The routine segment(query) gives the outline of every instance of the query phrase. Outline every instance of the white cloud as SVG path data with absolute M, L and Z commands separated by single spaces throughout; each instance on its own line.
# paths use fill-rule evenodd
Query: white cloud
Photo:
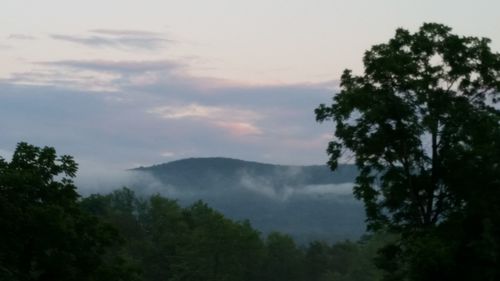
M 263 131 L 259 128 L 253 124 L 245 122 L 216 122 L 215 124 L 219 127 L 224 129 L 230 134 L 234 136 L 262 135 Z
M 154 114 L 166 119 L 198 118 L 207 118 L 211 120 L 237 120 L 241 121 L 250 120 L 258 120 L 264 117 L 263 115 L 257 111 L 244 109 L 235 108 L 230 106 L 216 106 L 202 105 L 195 103 L 191 103 L 191 104 L 179 106 L 162 106 L 153 108 L 147 111 L 149 113 Z
M 186 106 L 167 106 L 157 107 L 150 110 L 147 112 L 149 113 L 157 115 L 165 119 L 171 119 L 194 118 L 213 118 L 222 114 L 224 110 L 219 107 L 209 106 L 203 106 L 196 104 L 191 104 Z
M 167 151 L 165 151 L 161 153 L 161 156 L 168 158 L 175 156 L 176 154 L 173 152 Z
M 259 135 L 263 133 L 262 129 L 257 126 L 255 122 L 263 117 L 262 114 L 255 111 L 243 109 L 238 109 L 230 107 L 213 106 L 201 105 L 194 103 L 183 106 L 166 106 L 156 107 L 149 110 L 147 112 L 158 116 L 165 119 L 179 120 L 180 119 L 192 119 L 204 122 L 210 125 L 224 130 L 230 135 L 235 137 L 253 135 Z

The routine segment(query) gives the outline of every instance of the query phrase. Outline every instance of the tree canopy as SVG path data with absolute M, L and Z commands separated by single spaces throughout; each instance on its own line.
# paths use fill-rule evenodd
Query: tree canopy
M 369 229 L 386 228 L 402 235 L 400 243 L 384 250 L 386 255 L 399 263 L 395 268 L 386 258 L 384 267 L 393 268 L 391 276 L 403 276 L 415 280 L 461 280 L 474 274 L 476 279 L 497 280 L 500 276 L 496 268 L 500 268 L 500 211 L 500 112 L 495 105 L 500 94 L 500 55 L 490 50 L 489 39 L 455 35 L 449 27 L 440 24 L 426 23 L 415 34 L 403 29 L 397 29 L 395 36 L 386 43 L 374 46 L 364 54 L 364 75 L 354 75 L 346 69 L 341 78 L 341 91 L 334 96 L 332 105 L 320 105 L 315 111 L 318 122 L 332 120 L 335 125 L 334 138 L 328 145 L 329 165 L 334 170 L 344 153 L 352 153 L 360 171 L 354 190 L 355 197 L 364 201 Z M 476 266 L 475 271 L 462 265 Z
M 25 143 L 19 143 L 10 162 L 0 159 L 0 280 L 106 280 L 110 278 L 118 280 L 134 280 L 134 274 L 120 261 L 106 256 L 107 249 L 119 244 L 120 239 L 116 230 L 109 225 L 101 223 L 97 218 L 81 211 L 77 201 L 79 197 L 72 179 L 77 173 L 77 165 L 71 156 L 57 156 L 55 149 L 50 147 L 41 148 Z
M 134 192 L 127 188 L 123 188 L 106 195 L 93 195 L 83 199 L 81 203 L 83 209 L 97 215 L 103 220 L 112 223 L 122 234 L 126 242 L 125 249 L 117 249 L 131 258 L 142 271 L 142 280 L 239 280 L 312 280 L 316 281 L 343 280 L 349 281 L 379 280 L 380 273 L 371 262 L 378 248 L 387 242 L 387 236 L 382 234 L 365 238 L 359 242 L 342 241 L 333 245 L 316 241 L 308 245 L 297 245 L 290 236 L 275 232 L 263 236 L 246 221 L 236 222 L 227 218 L 201 201 L 182 208 L 176 201 L 156 195 L 145 198 L 137 197 Z

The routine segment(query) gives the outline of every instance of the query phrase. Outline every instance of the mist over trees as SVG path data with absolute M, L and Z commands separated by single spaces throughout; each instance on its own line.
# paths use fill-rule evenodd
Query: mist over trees
M 232 220 L 250 220 L 254 228 L 266 234 L 272 231 L 279 231 L 289 234 L 298 243 L 306 243 L 312 240 L 324 240 L 330 242 L 342 241 L 346 239 L 357 240 L 365 233 L 364 214 L 362 204 L 352 196 L 352 185 L 358 170 L 354 165 L 342 165 L 337 173 L 332 173 L 326 165 L 308 166 L 296 166 L 276 165 L 225 158 L 211 158 L 194 158 L 178 160 L 163 164 L 126 171 L 138 181 L 125 185 L 133 190 L 140 196 L 158 193 L 169 198 L 174 198 L 184 207 L 200 199 Z M 147 179 L 152 181 L 149 189 Z
M 376 249 L 387 241 L 385 236 L 366 237 L 358 243 L 346 241 L 333 244 L 316 241 L 308 245 L 298 245 L 289 235 L 273 232 L 265 237 L 252 227 L 248 221 L 232 221 L 200 201 L 183 208 L 176 201 L 157 195 L 139 198 L 131 189 L 123 188 L 106 195 L 96 194 L 83 198 L 76 193 L 73 181 L 78 166 L 70 156 L 58 156 L 53 148 L 47 147 L 41 148 L 21 142 L 17 147 L 11 162 L 0 159 L 0 221 L 2 226 L 0 260 L 0 280 L 7 280 L 340 280 L 375 280 L 379 273 L 370 261 L 375 255 Z
M 264 236 L 254 229 L 248 221 L 232 221 L 200 201 L 183 208 L 176 201 L 157 195 L 146 198 L 137 197 L 131 189 L 123 188 L 106 195 L 93 195 L 83 199 L 80 205 L 84 210 L 115 226 L 127 242 L 114 254 L 126 256 L 132 264 L 141 269 L 143 280 L 372 280 L 382 276 L 371 261 L 375 257 L 377 249 L 392 238 L 381 234 L 365 237 L 359 242 L 344 241 L 333 244 L 318 241 L 314 241 L 306 245 L 299 245 L 288 235 L 276 231 Z

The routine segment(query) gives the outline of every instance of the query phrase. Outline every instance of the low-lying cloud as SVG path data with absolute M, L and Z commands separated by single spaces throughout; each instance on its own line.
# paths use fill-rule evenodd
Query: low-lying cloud
M 354 183 L 350 182 L 337 184 L 301 184 L 302 180 L 298 176 L 296 184 L 292 182 L 277 186 L 275 180 L 282 178 L 281 172 L 273 177 L 262 177 L 248 174 L 242 171 L 240 181 L 241 187 L 247 190 L 263 196 L 267 198 L 283 202 L 300 197 L 311 197 L 309 196 L 320 197 L 325 196 L 343 198 L 346 196 L 351 197 Z M 298 167 L 292 170 L 298 171 L 302 168 Z
M 301 167 L 290 169 L 290 173 L 295 174 L 297 181 L 284 184 L 276 184 L 284 175 L 282 170 L 271 176 L 260 176 L 249 173 L 244 170 L 240 170 L 238 184 L 228 186 L 224 176 L 210 179 L 205 188 L 201 189 L 190 185 L 178 186 L 164 182 L 148 172 L 129 170 L 114 170 L 94 164 L 84 164 L 80 170 L 75 182 L 82 194 L 87 195 L 94 193 L 106 194 L 122 187 L 131 188 L 141 196 L 149 196 L 155 194 L 160 194 L 173 199 L 192 201 L 199 200 L 212 200 L 216 199 L 225 200 L 227 196 L 236 198 L 248 196 L 249 194 L 279 203 L 285 203 L 291 200 L 311 199 L 323 197 L 338 200 L 353 199 L 352 193 L 353 183 L 349 182 L 334 184 L 304 184 L 300 178 Z

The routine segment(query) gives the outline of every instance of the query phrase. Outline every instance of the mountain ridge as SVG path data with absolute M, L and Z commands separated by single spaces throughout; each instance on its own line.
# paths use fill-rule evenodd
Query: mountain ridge
M 259 161 L 239 159 L 239 158 L 228 157 L 220 156 L 213 156 L 209 157 L 190 157 L 178 159 L 162 163 L 150 165 L 151 166 L 141 166 L 134 168 L 129 169 L 133 170 L 149 168 L 168 165 L 182 162 L 197 161 L 214 160 L 229 161 L 245 163 L 253 164 L 268 165 L 274 166 L 297 167 L 322 166 L 326 166 L 326 164 L 312 164 L 308 165 L 304 164 L 305 165 L 295 164 L 286 164 L 268 163 Z M 352 165 L 350 164 L 340 164 L 343 165 Z
M 306 243 L 314 239 L 330 241 L 337 241 L 345 239 L 358 239 L 364 232 L 364 215 L 362 204 L 353 198 L 352 191 L 353 183 L 358 171 L 355 165 L 341 164 L 334 173 L 325 165 L 279 165 L 222 157 L 192 157 L 154 165 L 147 167 L 140 167 L 130 170 L 135 173 L 148 175 L 156 181 L 155 192 L 177 200 L 182 204 L 187 205 L 199 200 L 204 201 L 230 218 L 240 220 L 249 219 L 252 224 L 265 234 L 274 231 L 289 233 L 299 241 Z M 141 192 L 141 185 L 137 185 L 134 189 Z
M 226 177 L 225 184 L 229 184 L 229 181 L 236 181 L 241 178 L 242 173 L 255 177 L 274 179 L 273 185 L 286 185 L 290 186 L 308 184 L 324 184 L 353 182 L 353 180 L 357 174 L 357 169 L 354 165 L 346 164 L 340 164 L 337 170 L 332 172 L 326 165 L 290 165 L 272 164 L 253 161 L 248 161 L 234 158 L 218 157 L 192 157 L 154 165 L 146 167 L 140 167 L 132 169 L 132 171 L 138 171 L 149 172 L 165 183 L 175 184 L 180 180 L 183 186 L 186 184 L 198 186 L 200 185 L 188 175 L 198 174 L 200 177 L 211 178 L 215 176 L 221 178 Z M 188 181 L 181 180 L 182 179 L 188 179 Z

